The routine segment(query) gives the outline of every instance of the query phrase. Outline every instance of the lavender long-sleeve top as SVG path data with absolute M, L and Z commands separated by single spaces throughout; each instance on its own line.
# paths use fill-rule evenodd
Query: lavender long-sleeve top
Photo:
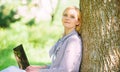
M 81 63 L 82 53 L 82 42 L 80 37 L 76 31 L 74 29 L 72 32 L 67 35 L 63 37 L 59 40 L 57 42 L 51 49 L 49 53 L 51 58 L 52 58 L 52 62 L 49 68 L 45 69 L 41 69 L 40 72 L 79 72 L 79 67 Z
M 82 53 L 82 42 L 80 37 L 74 29 L 73 31 L 59 40 L 58 41 L 51 49 L 50 52 L 50 57 L 52 58 L 52 62 L 49 68 L 44 69 L 40 69 L 40 72 L 79 72 L 79 67 L 81 63 Z M 10 66 L 12 67 L 9 67 L 1 71 L 0 72 L 25 72 L 25 71 L 18 68 L 14 66 Z

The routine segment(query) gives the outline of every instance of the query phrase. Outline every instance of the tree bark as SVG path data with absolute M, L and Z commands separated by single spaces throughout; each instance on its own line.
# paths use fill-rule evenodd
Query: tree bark
M 81 68 L 80 72 L 120 72 L 120 0 L 80 0 L 80 6 L 82 14 L 82 19 L 81 34 L 83 41 L 83 56 Z

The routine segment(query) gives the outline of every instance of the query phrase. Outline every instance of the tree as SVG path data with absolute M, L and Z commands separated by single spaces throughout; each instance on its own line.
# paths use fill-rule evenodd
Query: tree
M 83 41 L 83 58 L 81 68 L 81 72 L 120 72 L 120 0 L 86 0 L 80 0 L 80 6 L 82 14 L 82 19 L 81 34 Z

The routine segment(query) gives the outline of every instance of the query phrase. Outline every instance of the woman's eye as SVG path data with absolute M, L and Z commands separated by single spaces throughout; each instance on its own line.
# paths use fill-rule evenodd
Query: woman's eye
M 71 18 L 75 18 L 75 16 L 70 16 Z
M 63 16 L 67 17 L 67 14 L 63 14 Z
M 76 17 L 73 15 L 63 14 L 63 17 L 68 17 L 74 19 Z

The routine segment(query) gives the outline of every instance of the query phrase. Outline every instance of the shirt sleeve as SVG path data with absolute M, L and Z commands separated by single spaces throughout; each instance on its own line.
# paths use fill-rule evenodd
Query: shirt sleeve
M 82 45 L 80 40 L 76 38 L 72 38 L 72 40 L 71 38 L 66 46 L 65 54 L 64 55 L 63 60 L 62 60 L 60 65 L 61 69 L 64 69 L 64 72 L 78 72 L 80 63 L 81 63 L 82 53 Z
M 60 63 L 60 66 L 58 68 L 50 69 L 43 69 L 39 71 L 42 72 L 78 72 L 81 61 L 82 55 L 82 45 L 81 40 L 75 38 L 71 38 L 73 39 L 70 39 L 66 45 L 66 49 L 63 55 L 63 57 Z

